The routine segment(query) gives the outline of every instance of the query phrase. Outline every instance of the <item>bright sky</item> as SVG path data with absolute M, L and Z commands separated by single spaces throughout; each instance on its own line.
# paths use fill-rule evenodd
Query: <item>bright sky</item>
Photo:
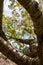
M 9 0 L 4 0 L 3 12 L 6 16 L 10 16 L 11 17 L 12 16 L 11 11 L 12 13 L 11 9 L 8 8 Z
M 39 4 L 39 0 L 34 0 L 37 1 Z
M 11 17 L 12 16 L 11 12 L 13 12 L 8 8 L 9 0 L 4 0 L 4 3 L 3 12 L 6 16 L 10 16 Z M 39 4 L 39 0 L 34 0 L 37 1 Z

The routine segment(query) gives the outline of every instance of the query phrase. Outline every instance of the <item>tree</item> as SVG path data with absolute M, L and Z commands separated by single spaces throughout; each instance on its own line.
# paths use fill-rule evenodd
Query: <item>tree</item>
M 43 47 L 42 47 L 43 46 L 42 40 L 43 40 L 43 37 L 42 37 L 43 36 L 43 30 L 42 30 L 43 29 L 43 24 L 42 23 L 43 22 L 43 16 L 42 16 L 42 13 L 38 7 L 38 3 L 36 1 L 33 1 L 33 2 L 30 0 L 27 1 L 26 0 L 25 1 L 24 0 L 22 1 L 22 0 L 18 0 L 26 9 L 29 12 L 34 24 L 34 27 L 35 27 L 35 32 L 37 34 L 37 38 L 38 38 L 39 46 L 38 48 L 39 48 L 39 57 L 42 64 L 41 65 L 43 65 L 43 51 L 40 51 L 43 50 Z M 1 47 L 0 50 L 4 54 L 8 57 L 13 61 L 13 59 L 17 56 L 17 58 L 19 57 L 15 53 L 12 52 L 12 49 L 11 50 L 8 48 L 8 46 L 6 46 L 6 41 L 4 41 L 4 39 L 6 40 L 6 38 L 4 37 L 5 35 L 0 35 L 0 36 L 2 36 L 0 37 L 0 42 L 1 44 L 0 44 L 0 47 Z M 27 65 L 28 65 L 28 62 L 27 62 L 29 59 L 27 60 L 27 57 L 25 62 L 24 61 L 22 65 L 25 65 L 27 63 Z M 13 53 L 15 56 L 14 58 L 9 56 L 9 54 L 6 54 L 8 53 L 11 52 L 11 56 L 12 56 Z M 2 0 L 0 0 L 1 5 L 3 5 L 3 3 Z M 5 50 L 6 49 L 8 52 L 6 53 L 6 51 L 4 52 L 3 49 Z M 15 59 L 15 62 L 18 63 L 17 61 L 17 59 Z M 21 61 L 23 61 L 23 57 L 25 57 L 23 56 Z M 2 26 L 2 21 L 0 21 L 1 22 L 1 24 L 0 24 Z M 2 15 L 2 11 L 1 11 L 1 15 Z M 20 61 L 21 57 L 19 58 Z M 21 62 L 18 64 L 21 65 L 21 64 L 20 64 Z M 2 20 L 2 18 L 0 20 Z M 40 30 L 42 31 L 40 32 Z M 2 34 L 2 32 L 0 34 Z M 1 37 L 3 37 L 2 39 Z M 40 55 L 42 56 L 40 57 Z M 38 25 L 39 25 L 39 28 Z M 2 28 L 1 31 L 2 31 Z M 40 27 L 40 26 L 42 26 Z M 5 38 L 3 39 L 3 38 Z M 22 56 L 20 55 L 20 56 Z M 28 5 L 27 4 L 28 4 Z M 27 6 L 26 5 L 27 5 Z M 2 16 L 1 16 L 2 17 Z M 40 23 L 40 24 L 39 24 Z M 36 27 L 37 26 L 37 27 Z M 40 32 L 40 33 L 39 32 Z M 33 60 L 33 59 L 32 59 Z M 26 63 L 25 63 L 26 62 Z
M 31 19 L 32 19 L 34 24 L 35 32 L 37 36 L 39 45 L 38 49 L 39 53 L 39 57 L 41 61 L 42 65 L 43 65 L 43 50 L 42 52 L 43 48 L 43 29 L 42 31 L 43 27 L 43 23 L 42 25 L 43 20 L 43 16 L 41 11 L 38 6 L 38 3 L 35 1 L 32 2 L 31 0 L 25 1 L 27 0 L 23 1 L 25 0 L 21 1 L 23 0 L 18 0 L 21 4 L 21 5 L 25 7 L 28 12 L 30 13 Z M 23 4 L 23 2 L 24 2 L 24 3 Z M 26 7 L 26 5 L 27 5 L 27 6 Z M 40 56 L 41 56 L 41 57 L 40 58 Z

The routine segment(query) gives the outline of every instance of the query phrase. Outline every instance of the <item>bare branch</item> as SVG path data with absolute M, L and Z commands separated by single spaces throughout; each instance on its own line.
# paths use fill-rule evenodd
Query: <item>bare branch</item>
M 32 44 L 37 42 L 37 40 L 35 39 L 23 39 L 14 38 L 16 41 L 20 41 L 18 42 L 25 44 L 23 43 L 31 45 Z
M 14 49 L 12 49 L 12 48 L 1 36 L 0 39 L 0 51 L 8 58 L 14 62 L 15 62 L 19 65 L 27 65 L 25 64 L 29 65 L 33 65 L 32 64 L 33 61 L 36 62 L 36 61 L 34 61 L 34 59 L 34 58 L 29 57 L 19 52 Z
M 18 42 L 25 44 L 23 43 L 31 45 L 32 44 L 37 42 L 37 40 L 35 39 L 22 39 L 10 37 L 7 39 L 4 32 L 2 30 L 1 33 L 1 37 L 5 38 L 3 39 L 7 41 L 9 39 L 15 39 L 16 41 L 20 41 Z

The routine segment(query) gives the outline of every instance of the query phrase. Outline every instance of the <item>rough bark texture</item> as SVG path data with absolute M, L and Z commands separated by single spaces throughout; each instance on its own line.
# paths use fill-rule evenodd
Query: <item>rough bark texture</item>
M 22 53 L 19 52 L 14 49 L 12 49 L 11 45 L 9 45 L 1 36 L 0 39 L 0 51 L 7 57 L 11 60 L 19 65 L 27 65 L 25 64 L 30 65 L 31 65 L 35 63 L 36 63 L 37 58 L 36 60 L 36 58 L 32 58 L 22 54 Z
M 39 7 L 38 8 L 38 3 L 35 1 L 32 2 L 31 0 L 18 0 L 21 5 L 28 11 L 30 15 L 32 20 L 33 20 L 34 28 L 35 32 L 37 36 L 39 45 L 38 50 L 39 57 L 41 62 L 41 65 L 43 65 L 43 16 L 41 11 Z
M 37 43 L 37 39 L 25 39 L 15 38 L 11 37 L 7 39 L 15 39 L 15 40 L 20 42 L 24 44 L 24 43 L 27 44 L 32 45 L 30 44 Z
M 39 53 L 39 57 L 41 62 L 41 65 L 43 65 L 43 15 L 42 15 L 42 12 L 40 10 L 38 6 L 38 3 L 36 1 L 34 1 L 33 2 L 31 0 L 18 0 L 22 6 L 24 6 L 24 8 L 30 13 L 31 18 L 33 20 L 33 23 L 34 23 L 35 33 L 37 34 L 38 42 L 39 42 L 38 53 Z M 0 36 L 2 36 L 0 37 L 0 50 L 4 55 L 7 56 L 9 59 L 11 59 L 12 61 L 15 61 L 18 65 L 26 65 L 27 64 L 27 65 L 31 65 L 31 62 L 33 60 L 33 58 L 32 59 L 27 57 L 28 57 L 17 52 L 12 50 L 12 49 L 6 45 L 6 41 L 4 39 L 6 39 L 6 37 L 4 37 L 5 35 L 3 35 L 4 33 L 2 32 L 2 10 L 3 10 L 3 0 L 0 0 Z M 1 37 L 3 37 L 2 39 Z M 3 38 L 5 38 L 3 39 Z
M 2 28 L 2 18 L 3 6 L 3 0 L 0 0 L 0 32 Z
M 0 36 L 4 38 L 6 41 L 7 39 L 3 31 L 2 30 L 2 21 L 3 9 L 3 1 L 5 0 L 0 0 Z

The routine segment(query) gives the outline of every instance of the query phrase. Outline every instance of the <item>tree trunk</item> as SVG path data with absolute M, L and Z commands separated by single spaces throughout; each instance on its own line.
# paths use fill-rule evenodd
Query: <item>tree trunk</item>
M 25 64 L 30 65 L 34 65 L 35 62 L 35 65 L 37 65 L 36 60 L 38 59 L 36 58 L 32 58 L 25 55 L 24 55 L 16 50 L 14 49 L 12 49 L 11 45 L 6 42 L 1 36 L 0 39 L 0 51 L 8 58 L 19 65 L 27 65 Z
M 3 37 L 7 42 L 7 39 L 3 31 L 2 30 L 2 22 L 3 10 L 3 1 L 5 0 L 0 0 L 0 36 Z
M 3 0 L 0 0 L 0 32 L 2 28 L 2 18 L 3 6 Z
M 39 57 L 42 64 L 40 65 L 43 65 L 43 18 L 42 13 L 39 9 L 38 7 L 38 3 L 34 1 L 33 3 L 31 0 L 17 0 L 25 7 L 23 8 L 27 8 L 25 9 L 29 12 L 34 24 L 35 30 L 36 35 L 37 34 L 39 45 Z M 0 36 L 0 51 L 6 56 L 10 59 L 15 62 L 19 65 L 27 65 L 25 64 L 30 65 L 31 65 L 31 61 L 35 59 L 31 58 L 30 58 L 22 54 L 20 54 L 20 53 L 13 50 L 11 50 L 13 49 L 7 46 L 7 42 L 3 39 L 4 38 L 5 38 L 4 36 L 6 35 L 2 35 L 5 33 L 2 33 L 2 18 L 3 4 L 3 0 L 0 0 L 0 34 L 1 38 Z M 1 37 L 3 37 L 2 39 Z
M 27 10 L 30 15 L 32 20 L 33 20 L 34 28 L 34 30 L 37 36 L 39 46 L 38 44 L 38 53 L 41 63 L 41 65 L 43 65 L 43 16 L 38 4 L 36 1 L 26 0 L 18 0 L 19 3 Z

